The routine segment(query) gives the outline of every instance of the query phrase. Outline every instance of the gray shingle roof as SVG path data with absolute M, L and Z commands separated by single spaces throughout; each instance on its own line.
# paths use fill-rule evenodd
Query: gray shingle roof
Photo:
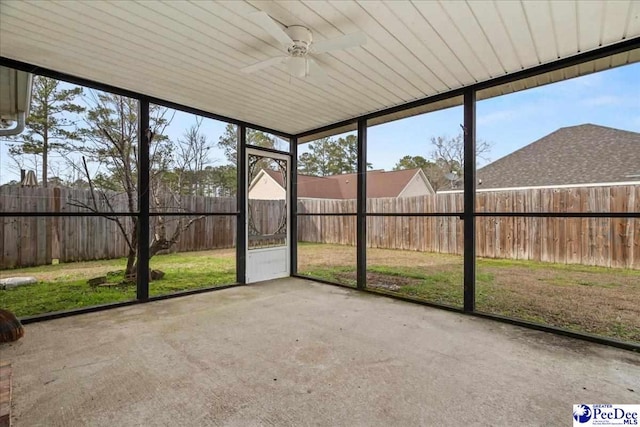
M 478 170 L 476 175 L 481 182 L 477 187 L 479 189 L 600 183 L 634 181 L 640 181 L 640 133 L 627 131 L 591 124 L 584 124 L 576 126 L 562 128 Z

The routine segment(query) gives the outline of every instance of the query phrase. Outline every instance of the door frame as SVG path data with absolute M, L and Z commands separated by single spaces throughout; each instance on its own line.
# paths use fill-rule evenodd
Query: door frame
M 291 192 L 291 173 L 292 155 L 282 152 L 277 152 L 255 148 L 246 147 L 245 160 L 245 202 L 244 235 L 246 244 L 245 253 L 245 276 L 247 284 L 267 280 L 284 277 L 289 277 L 291 274 L 291 223 L 292 219 L 290 214 Z M 249 191 L 251 184 L 249 173 L 249 156 L 251 155 L 286 161 L 286 177 L 285 200 L 286 230 L 285 245 L 281 246 L 251 249 L 249 242 L 249 223 L 250 217 L 249 208 Z M 251 258 L 262 253 L 271 253 L 277 251 L 284 252 L 284 260 L 286 267 L 286 273 L 278 276 L 259 280 L 252 280 L 250 271 L 251 267 Z

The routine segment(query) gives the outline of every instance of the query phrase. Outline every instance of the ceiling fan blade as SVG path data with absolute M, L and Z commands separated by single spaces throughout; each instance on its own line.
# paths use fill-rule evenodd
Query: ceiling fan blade
M 329 82 L 329 77 L 325 70 L 312 58 L 308 58 L 308 76 L 311 80 L 316 81 L 319 83 L 325 84 Z
M 348 48 L 360 46 L 366 44 L 367 38 L 365 34 L 361 32 L 357 32 L 355 33 L 349 34 L 335 38 L 312 43 L 311 48 L 313 53 L 322 53 L 335 50 L 348 49 Z
M 282 44 L 288 45 L 294 42 L 287 34 L 279 24 L 270 17 L 267 13 L 262 11 L 258 11 L 250 14 L 248 16 L 251 20 L 262 28 L 274 38 Z
M 241 72 L 248 73 L 252 73 L 271 66 L 276 65 L 284 61 L 288 57 L 282 56 L 277 56 L 279 57 L 274 57 L 248 66 L 240 69 Z

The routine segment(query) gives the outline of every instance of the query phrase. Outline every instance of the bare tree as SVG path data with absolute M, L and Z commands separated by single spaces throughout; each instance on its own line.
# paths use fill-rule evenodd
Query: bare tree
M 430 166 L 426 168 L 425 173 L 430 181 L 435 191 L 450 188 L 456 188 L 463 179 L 465 159 L 464 154 L 464 138 L 462 132 L 454 137 L 441 136 L 433 137 L 430 140 L 432 147 Z M 491 150 L 491 144 L 483 140 L 476 140 L 476 158 L 485 161 L 489 161 L 489 154 Z
M 97 213 L 114 222 L 125 240 L 128 248 L 125 280 L 134 281 L 136 277 L 138 248 L 137 236 L 139 224 L 136 216 L 116 216 L 117 212 L 137 213 L 139 192 L 138 183 L 139 166 L 138 157 L 138 106 L 137 100 L 117 95 L 92 91 L 85 100 L 89 105 L 86 114 L 86 126 L 82 133 L 86 144 L 78 150 L 80 157 L 70 153 L 69 158 L 81 177 L 81 181 L 88 183 L 90 196 L 88 200 L 71 200 L 70 204 Z M 150 108 L 150 129 L 145 133 L 150 152 L 150 211 L 156 214 L 170 212 L 183 212 L 181 196 L 174 191 L 170 178 L 175 156 L 174 146 L 165 132 L 174 117 L 169 110 L 153 104 Z M 200 218 L 186 219 L 182 217 L 158 215 L 153 217 L 149 253 L 150 257 L 175 245 L 181 234 Z
M 174 171 L 178 179 L 176 191 L 182 194 L 204 195 L 204 185 L 206 180 L 205 167 L 211 162 L 208 155 L 211 147 L 206 136 L 201 133 L 201 127 L 203 118 L 196 118 L 196 122 L 184 132 L 175 144 Z
M 41 169 L 42 161 L 42 157 L 40 154 L 32 153 L 27 153 L 19 154 L 12 152 L 10 146 L 9 152 L 9 156 L 10 162 L 8 165 L 8 169 L 12 171 L 16 176 L 20 176 L 22 170 L 32 170 L 37 171 Z

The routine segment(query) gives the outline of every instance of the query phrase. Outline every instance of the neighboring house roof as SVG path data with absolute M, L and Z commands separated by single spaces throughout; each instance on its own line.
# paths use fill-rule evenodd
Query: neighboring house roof
M 297 183 L 298 197 L 303 198 L 334 199 L 355 199 L 357 195 L 357 173 L 345 174 L 321 177 L 298 174 Z M 425 184 L 425 194 L 433 194 L 434 192 L 428 180 L 420 168 L 394 171 L 375 170 L 367 172 L 367 198 L 399 197 L 414 177 L 418 174 Z M 265 170 L 275 181 L 282 185 L 282 175 L 275 171 Z
M 640 181 L 640 133 L 627 131 L 591 124 L 584 124 L 576 126 L 562 128 L 482 168 L 477 171 L 478 184 L 476 189 L 551 186 Z

